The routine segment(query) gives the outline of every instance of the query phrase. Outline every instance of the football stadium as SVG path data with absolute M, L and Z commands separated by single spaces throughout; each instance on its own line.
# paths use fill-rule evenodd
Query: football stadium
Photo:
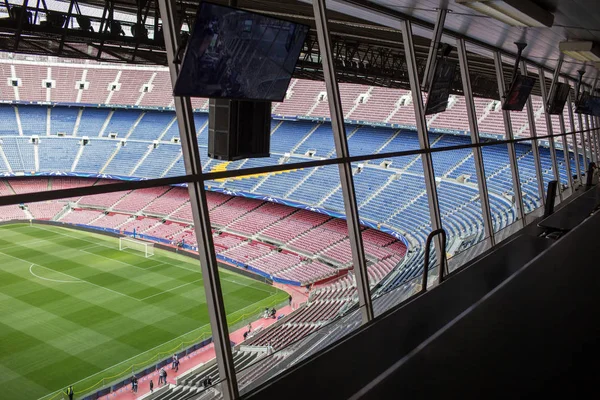
M 552 392 L 551 376 L 578 374 L 584 386 L 591 383 L 579 368 L 597 349 L 590 320 L 597 311 L 598 271 L 591 269 L 600 196 L 596 166 L 600 156 L 600 44 L 598 3 L 579 1 L 496 0 L 406 1 L 312 0 L 191 2 L 183 0 L 50 0 L 39 2 L 9 0 L 0 7 L 0 399 L 103 399 L 384 399 L 406 394 L 426 399 L 443 390 L 467 396 L 487 387 L 513 398 L 520 384 L 532 393 Z

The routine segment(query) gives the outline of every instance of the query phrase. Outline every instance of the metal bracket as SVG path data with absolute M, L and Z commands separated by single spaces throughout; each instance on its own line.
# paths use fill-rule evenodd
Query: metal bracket
M 430 90 L 431 81 L 435 68 L 437 58 L 438 48 L 442 37 L 445 20 L 448 9 L 438 9 L 437 19 L 434 27 L 433 36 L 430 46 L 424 74 L 422 87 L 425 92 Z

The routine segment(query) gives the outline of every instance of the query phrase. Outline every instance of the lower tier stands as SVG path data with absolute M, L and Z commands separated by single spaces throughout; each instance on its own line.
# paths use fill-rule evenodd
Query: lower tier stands
M 345 221 L 308 211 L 255 199 L 232 197 L 220 193 L 206 192 L 212 218 L 224 224 L 216 228 L 213 239 L 216 251 L 222 260 L 229 260 L 237 265 L 249 267 L 271 278 L 305 285 L 344 274 L 351 265 L 351 258 Z M 176 245 L 196 246 L 191 216 L 188 221 L 172 220 L 154 215 L 146 210 L 165 209 L 167 198 L 173 199 L 179 207 L 185 205 L 187 189 L 176 187 L 159 187 L 155 188 L 88 196 L 63 200 L 24 204 L 20 207 L 10 206 L 4 208 L 3 220 L 17 219 L 22 220 L 34 219 L 49 220 L 70 224 L 85 225 Z M 19 178 L 0 180 L 0 187 L 4 194 L 23 193 L 89 185 L 111 184 L 115 181 L 77 178 L 56 178 Z M 365 250 L 370 261 L 391 263 L 394 255 L 397 264 L 406 251 L 406 246 L 391 235 L 365 228 Z M 297 240 L 288 232 L 283 229 L 280 237 L 276 226 L 302 226 L 302 233 Z M 373 268 L 373 284 L 383 278 L 382 269 Z M 159 207 L 153 208 L 153 202 L 161 203 Z M 323 241 L 317 251 L 315 246 L 319 241 Z M 264 236 L 255 235 L 263 231 L 268 233 Z M 335 239 L 324 241 L 324 235 Z M 327 257 L 333 252 L 339 257 Z
M 47 171 L 103 174 L 147 178 L 185 174 L 179 144 L 169 140 L 152 143 L 176 125 L 169 112 L 129 111 L 98 113 L 84 108 L 72 130 L 84 128 L 88 134 L 86 142 L 76 135 L 59 136 L 42 134 L 39 144 L 33 143 L 28 136 L 3 134 L 0 146 L 0 171 L 34 173 Z M 421 159 L 417 156 L 391 158 L 385 167 L 374 161 L 354 165 L 353 172 L 360 215 L 362 219 L 375 225 L 399 232 L 415 243 L 423 242 L 430 228 L 427 216 L 428 201 L 424 185 Z M 266 175 L 260 174 L 238 179 L 221 180 L 210 183 L 212 190 L 241 191 L 266 198 L 295 201 L 310 207 L 343 213 L 344 207 L 336 167 L 319 167 Z M 438 195 L 449 236 L 462 238 L 472 236 L 482 224 L 473 157 L 468 149 L 433 154 L 434 167 L 438 183 Z M 316 158 L 334 155 L 331 127 L 328 123 L 305 121 L 273 121 L 272 152 L 271 158 L 221 162 L 205 158 L 205 169 L 215 171 L 305 161 L 300 155 L 315 149 Z M 139 201 L 148 215 L 164 216 L 184 223 L 191 221 L 191 209 L 187 201 L 187 194 L 170 190 L 162 194 L 150 190 L 129 196 L 124 193 L 101 197 L 101 201 L 92 196 L 79 201 L 82 205 L 107 208 L 111 211 L 133 212 Z M 514 221 L 512 176 L 508 163 L 507 145 L 497 145 L 482 149 L 495 231 L 500 230 Z M 356 154 L 370 154 L 417 149 L 419 144 L 416 132 L 403 129 L 348 124 L 349 144 Z M 262 225 L 250 224 L 244 218 L 229 226 L 238 216 L 249 211 L 250 203 L 243 199 L 237 199 L 238 211 L 222 215 L 219 209 L 211 215 L 214 225 L 245 234 L 268 238 L 272 229 L 270 221 L 277 221 L 283 208 L 273 205 L 256 210 L 261 216 Z M 528 213 L 541 206 L 531 144 L 517 144 L 516 149 L 525 209 Z M 43 110 L 38 115 L 51 118 L 52 126 L 58 126 L 66 120 L 70 125 L 75 113 L 58 107 L 27 106 L 25 116 L 37 108 Z M 432 147 L 440 148 L 471 143 L 468 135 L 431 133 Z M 566 164 L 575 172 L 574 156 L 570 152 L 567 161 L 562 148 L 555 151 L 561 182 L 567 181 Z M 551 155 L 546 147 L 540 147 L 544 184 L 553 179 Z M 207 115 L 198 113 L 200 151 L 204 158 L 206 153 L 204 128 Z M 0 114 L 8 119 L 23 106 L 0 106 Z M 349 260 L 338 256 L 334 248 L 327 252 L 331 260 L 344 263 Z M 47 127 L 43 120 L 37 128 L 30 124 L 26 131 L 31 132 Z M 87 123 L 87 118 L 106 119 L 102 124 Z M 208 205 L 214 209 L 224 197 L 212 196 L 216 203 Z M 98 129 L 98 134 L 92 135 L 88 129 Z M 482 142 L 493 143 L 492 139 L 486 138 Z M 14 194 L 20 190 L 15 182 Z M 118 134 L 113 140 L 110 133 Z

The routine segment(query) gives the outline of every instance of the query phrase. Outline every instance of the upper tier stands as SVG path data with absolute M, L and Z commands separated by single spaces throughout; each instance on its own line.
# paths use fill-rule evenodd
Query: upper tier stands
M 80 138 L 40 135 L 39 144 L 32 144 L 28 136 L 4 135 L 0 151 L 9 163 L 0 163 L 5 172 L 68 171 L 144 177 L 149 178 L 185 174 L 179 144 L 161 142 L 156 148 L 148 141 L 175 127 L 172 112 L 119 110 L 106 113 L 90 113 L 90 108 L 80 114 L 79 129 L 73 128 L 80 135 L 83 128 L 90 139 L 84 147 Z M 423 241 L 429 228 L 427 213 L 428 204 L 422 178 L 422 164 L 419 156 L 393 157 L 387 169 L 374 162 L 354 166 L 355 184 L 361 218 L 397 230 L 416 241 Z M 344 211 L 337 169 L 332 166 L 267 175 L 259 175 L 238 179 L 215 182 L 215 186 L 286 199 L 339 212 Z M 433 154 L 433 159 L 436 176 L 445 180 L 439 185 L 441 206 L 451 235 L 470 236 L 481 224 L 473 157 L 469 149 Z M 299 156 L 309 150 L 316 150 L 317 156 L 330 157 L 335 153 L 330 125 L 326 123 L 284 121 L 274 123 L 273 145 L 275 153 L 271 158 L 222 163 L 205 158 L 205 169 L 213 170 L 251 167 L 278 163 L 285 152 L 293 154 L 285 162 L 303 161 Z M 506 145 L 482 148 L 489 190 L 494 194 L 491 200 L 495 230 L 501 229 L 514 219 L 509 203 L 513 188 Z M 417 136 L 413 131 L 354 125 L 349 125 L 349 146 L 353 154 L 372 154 L 382 152 L 413 150 L 419 147 Z M 532 153 L 528 145 L 518 144 L 516 148 L 521 174 L 526 210 L 530 211 L 540 206 Z M 50 116 L 50 126 L 55 126 L 54 119 L 64 122 L 65 115 L 60 107 L 9 106 L 3 105 L 0 112 L 5 117 L 22 109 L 33 115 Z M 469 137 L 446 134 L 431 134 L 430 141 L 434 148 L 468 144 Z M 173 218 L 185 221 L 192 219 L 190 207 L 154 211 L 158 214 L 174 214 Z M 540 147 L 545 184 L 552 178 L 550 155 L 548 149 Z M 558 148 L 557 155 L 561 180 L 567 180 L 563 151 Z M 196 115 L 202 143 L 205 139 L 206 114 Z M 132 133 L 124 145 L 118 140 L 106 138 L 113 131 L 123 138 Z M 213 218 L 217 226 L 226 225 L 232 221 L 217 214 Z M 241 221 L 232 230 L 252 230 Z M 139 131 L 144 140 L 131 139 Z M 575 170 L 574 158 L 570 157 L 571 169 Z M 200 152 L 206 155 L 206 148 L 201 143 Z M 42 122 L 38 126 L 45 127 L 48 123 Z M 457 182 L 464 178 L 468 184 Z M 97 134 L 89 129 L 100 129 Z M 150 132 L 155 124 L 159 128 Z
M 10 70 L 12 64 L 15 68 L 15 78 L 21 79 L 21 85 L 16 89 L 20 99 L 30 101 L 79 102 L 86 104 L 103 104 L 169 107 L 173 105 L 170 77 L 166 68 L 154 67 L 122 66 L 117 67 L 93 64 L 66 64 L 51 65 L 32 62 L 0 59 L 0 75 L 6 83 L 13 76 Z M 350 120 L 397 123 L 404 125 L 415 125 L 410 91 L 341 83 L 340 88 L 344 117 Z M 304 116 L 329 117 L 328 103 L 323 82 L 292 79 L 285 102 L 273 104 L 273 114 L 285 116 Z M 454 95 L 447 111 L 428 118 L 430 128 L 468 130 L 464 99 Z M 475 101 L 480 133 L 503 134 L 501 113 L 497 101 L 477 98 Z M 545 135 L 547 131 L 545 124 L 541 98 L 533 96 L 533 107 L 538 135 Z M 512 112 L 514 136 L 525 136 L 530 134 L 524 112 Z M 207 99 L 193 99 L 192 103 L 195 108 L 207 110 Z M 46 89 L 42 83 L 48 78 L 55 81 L 54 87 Z M 8 100 L 14 100 L 14 90 L 5 90 Z M 78 81 L 87 82 L 87 88 L 79 89 Z M 33 127 L 27 126 L 25 131 L 30 132 Z M 154 136 L 153 132 L 148 132 L 148 136 Z

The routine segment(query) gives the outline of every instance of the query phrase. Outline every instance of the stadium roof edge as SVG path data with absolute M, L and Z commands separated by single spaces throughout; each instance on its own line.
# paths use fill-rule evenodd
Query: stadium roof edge
M 340 80 L 344 82 L 405 89 L 409 87 L 407 75 L 403 60 L 404 51 L 397 23 L 403 19 L 410 20 L 413 24 L 414 40 L 419 68 L 423 68 L 428 54 L 433 23 L 408 13 L 416 8 L 405 7 L 406 0 L 399 0 L 393 4 L 361 0 L 332 0 L 327 2 L 332 10 L 329 14 L 333 40 L 339 50 L 338 61 L 342 61 L 350 53 L 359 54 L 352 59 L 367 59 L 370 67 L 366 72 L 354 65 L 337 68 Z M 469 60 L 471 69 L 473 92 L 478 97 L 498 99 L 494 64 L 490 52 L 499 51 L 505 58 L 505 80 L 510 81 L 511 63 L 515 55 L 500 39 L 497 46 L 450 29 L 444 29 L 446 40 L 462 38 L 468 42 Z M 101 61 L 165 65 L 166 61 L 164 53 L 155 43 L 146 49 L 144 43 L 135 43 L 134 37 L 123 37 L 124 44 L 118 40 L 108 40 L 90 46 L 96 48 Z M 238 7 L 297 20 L 314 26 L 312 7 L 307 0 L 238 0 Z M 318 56 L 318 47 L 313 30 L 303 58 L 299 62 L 294 75 L 299 78 L 323 80 L 320 63 L 314 61 Z M 177 0 L 181 14 L 189 21 L 193 20 L 198 2 L 189 0 Z M 127 14 L 135 14 L 137 10 L 136 0 L 119 0 L 115 4 L 115 10 Z M 38 43 L 30 37 L 21 39 L 23 49 L 17 50 L 32 54 L 44 54 Z M 551 73 L 553 60 L 540 61 L 526 57 L 527 63 L 536 70 L 529 73 L 536 76 L 538 67 Z M 65 57 L 86 58 L 85 49 L 64 44 L 70 52 Z M 96 8 L 105 6 L 105 0 L 84 0 L 79 2 Z M 569 62 L 564 63 L 568 66 L 562 75 L 574 82 L 576 77 Z M 458 75 L 452 90 L 456 94 L 462 94 L 462 84 Z M 2 35 L 0 27 L 0 47 L 5 47 L 13 42 Z M 588 86 L 595 75 L 588 74 L 584 77 Z M 68 4 L 67 0 L 49 0 L 49 3 Z M 387 59 L 379 61 L 379 52 L 385 52 Z M 460 18 L 474 18 L 474 15 L 460 15 Z M 456 60 L 457 56 L 455 50 L 449 57 Z M 154 10 L 150 6 L 149 17 L 154 16 Z M 225 5 L 226 0 L 211 0 Z M 534 94 L 539 94 L 539 88 L 534 88 Z M 56 55 L 49 50 L 45 55 Z M 457 6 L 453 3 L 446 6 Z M 87 51 L 95 51 L 88 47 Z

